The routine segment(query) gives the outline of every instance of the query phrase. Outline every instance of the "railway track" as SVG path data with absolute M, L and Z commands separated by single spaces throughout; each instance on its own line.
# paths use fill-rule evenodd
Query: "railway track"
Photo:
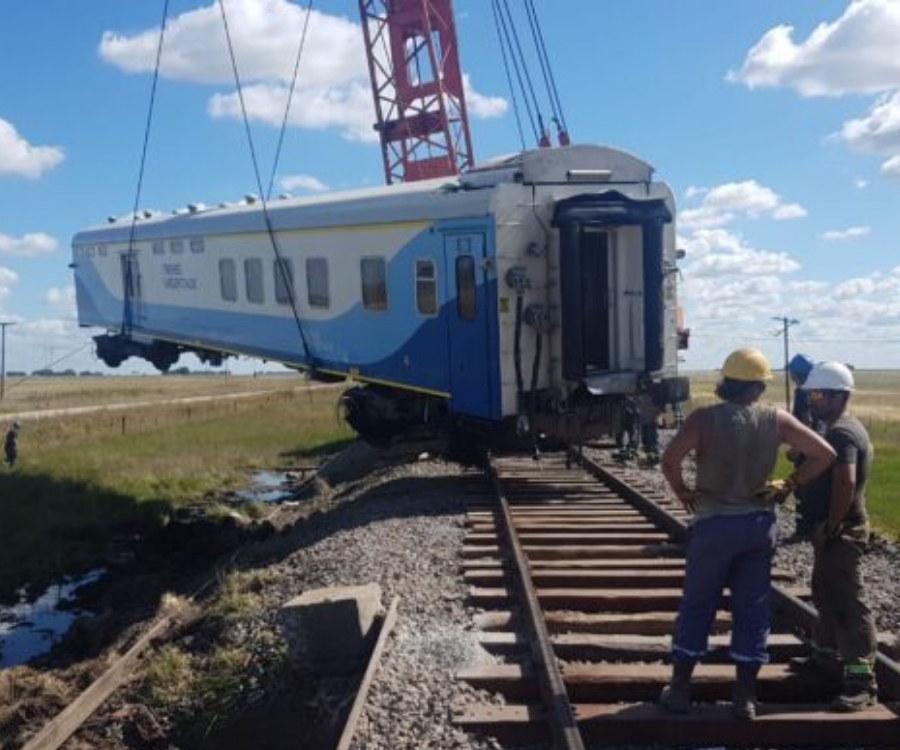
M 680 598 L 684 571 L 683 542 L 686 518 L 677 502 L 633 473 L 630 477 L 612 463 L 601 465 L 581 457 L 552 454 L 539 461 L 521 457 L 496 459 L 491 466 L 497 503 L 472 502 L 468 510 L 464 565 L 472 605 L 484 611 L 476 617 L 483 647 L 497 656 L 499 663 L 460 672 L 460 679 L 499 696 L 498 702 L 470 706 L 455 719 L 467 731 L 487 733 L 509 743 L 551 742 L 555 747 L 578 748 L 590 744 L 718 745 L 766 747 L 900 747 L 900 666 L 880 652 L 877 667 L 881 703 L 859 714 L 837 714 L 827 709 L 835 687 L 826 680 L 808 680 L 788 669 L 789 659 L 805 653 L 805 642 L 817 615 L 789 586 L 791 576 L 776 572 L 773 626 L 769 649 L 772 662 L 763 668 L 758 682 L 759 716 L 751 722 L 732 719 L 729 706 L 735 670 L 727 655 L 730 626 L 726 595 L 715 625 L 708 658 L 697 669 L 693 680 L 695 707 L 688 715 L 672 715 L 654 704 L 670 675 L 669 643 Z

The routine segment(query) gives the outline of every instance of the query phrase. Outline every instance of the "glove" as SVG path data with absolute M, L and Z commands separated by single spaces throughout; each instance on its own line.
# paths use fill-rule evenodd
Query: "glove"
M 796 487 L 793 481 L 789 479 L 774 479 L 767 482 L 757 496 L 766 501 L 778 504 L 784 503 Z

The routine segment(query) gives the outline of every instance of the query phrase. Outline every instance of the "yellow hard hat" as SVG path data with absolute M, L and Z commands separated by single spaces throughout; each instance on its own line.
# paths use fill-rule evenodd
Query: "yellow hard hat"
M 759 350 L 755 348 L 743 348 L 734 351 L 728 355 L 721 370 L 723 377 L 734 380 L 743 381 L 771 381 L 772 375 L 769 363 L 765 355 Z

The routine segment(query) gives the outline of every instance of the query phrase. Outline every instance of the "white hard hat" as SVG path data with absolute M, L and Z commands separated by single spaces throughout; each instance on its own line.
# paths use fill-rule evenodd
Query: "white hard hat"
M 855 389 L 853 374 L 847 366 L 839 362 L 822 362 L 814 366 L 802 387 L 803 390 L 829 390 L 851 392 Z

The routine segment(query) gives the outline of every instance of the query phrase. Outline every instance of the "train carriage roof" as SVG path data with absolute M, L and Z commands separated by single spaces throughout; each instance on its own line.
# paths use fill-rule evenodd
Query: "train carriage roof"
M 492 160 L 474 168 L 458 178 L 446 178 L 311 196 L 283 198 L 269 201 L 266 207 L 274 232 L 281 231 L 404 221 L 423 221 L 489 214 L 493 189 L 502 184 L 649 183 L 652 178 L 652 167 L 628 153 L 605 146 L 580 145 L 560 148 L 534 150 Z M 246 200 L 238 204 L 152 215 L 138 220 L 134 228 L 135 239 L 144 241 L 164 238 L 266 231 L 265 218 L 260 201 Z M 132 231 L 131 217 L 127 216 L 104 225 L 90 228 L 78 233 L 73 240 L 74 245 L 128 242 Z

